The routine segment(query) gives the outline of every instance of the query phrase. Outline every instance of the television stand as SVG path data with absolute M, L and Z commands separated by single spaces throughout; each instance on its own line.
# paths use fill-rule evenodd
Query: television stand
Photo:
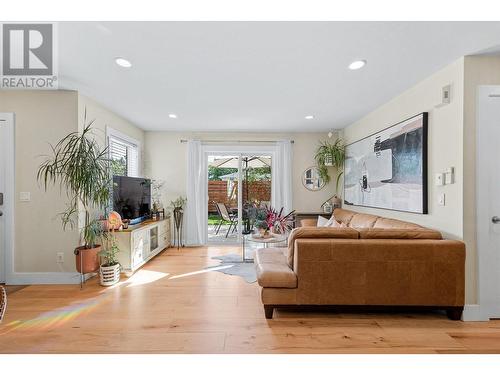
M 138 224 L 132 225 L 127 229 L 114 232 L 120 250 L 117 255 L 118 260 L 122 267 L 122 272 L 130 276 L 138 269 L 166 248 L 170 247 L 171 241 L 170 216 L 160 220 L 148 220 Z

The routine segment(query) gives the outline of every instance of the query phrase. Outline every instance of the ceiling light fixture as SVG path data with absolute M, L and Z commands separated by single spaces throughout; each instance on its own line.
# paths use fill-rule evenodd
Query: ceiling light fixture
M 167 116 L 172 119 L 177 119 L 177 115 L 172 113 Z
M 357 70 L 363 68 L 366 64 L 367 63 L 366 60 L 358 60 L 353 62 L 349 65 L 349 69 L 352 70 Z
M 314 116 L 312 115 L 309 115 L 305 116 L 306 121 L 307 120 L 311 120 L 314 119 Z
M 119 57 L 115 59 L 116 64 L 122 67 L 126 68 L 130 68 L 132 65 L 132 63 L 130 61 L 120 57 Z

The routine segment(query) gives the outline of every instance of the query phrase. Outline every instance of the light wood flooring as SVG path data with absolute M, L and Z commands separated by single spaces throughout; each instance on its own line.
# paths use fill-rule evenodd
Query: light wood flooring
M 248 284 L 241 278 L 216 272 L 206 272 L 205 267 L 220 264 L 210 256 L 241 251 L 236 247 L 213 247 L 169 249 L 158 256 L 129 279 L 123 278 L 120 284 L 111 288 L 99 287 L 97 279 L 89 280 L 81 291 L 77 285 L 44 285 L 30 286 L 9 294 L 8 307 L 4 321 L 0 326 L 0 353 L 500 353 L 500 321 L 466 323 L 448 320 L 444 315 L 437 313 L 393 314 L 388 313 L 352 314 L 329 312 L 308 312 L 277 310 L 273 320 L 265 320 L 257 284 Z

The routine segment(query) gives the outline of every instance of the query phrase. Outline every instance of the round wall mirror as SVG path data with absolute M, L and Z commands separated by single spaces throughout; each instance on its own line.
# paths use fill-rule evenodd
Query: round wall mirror
M 313 166 L 306 169 L 303 174 L 302 178 L 302 182 L 305 188 L 311 191 L 318 191 L 322 189 L 325 185 L 325 181 L 321 178 L 319 171 L 317 167 Z

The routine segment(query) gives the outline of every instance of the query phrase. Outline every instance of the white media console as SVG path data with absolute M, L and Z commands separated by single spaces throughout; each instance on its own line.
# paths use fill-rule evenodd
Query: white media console
M 136 270 L 146 263 L 163 250 L 171 245 L 170 217 L 166 217 L 165 219 L 153 221 L 148 221 L 135 225 L 131 226 L 127 229 L 121 231 L 115 232 L 117 243 L 120 250 L 118 254 L 118 260 L 122 266 L 122 270 L 127 276 L 131 276 Z

